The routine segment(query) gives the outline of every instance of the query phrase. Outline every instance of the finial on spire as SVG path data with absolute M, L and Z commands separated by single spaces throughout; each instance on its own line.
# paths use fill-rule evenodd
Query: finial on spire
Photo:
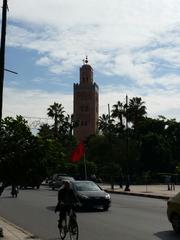
M 86 63 L 87 65 L 88 61 L 88 56 L 86 56 L 85 64 Z
M 81 60 L 83 61 L 83 65 L 87 65 L 88 63 L 88 56 L 86 56 L 86 59 Z

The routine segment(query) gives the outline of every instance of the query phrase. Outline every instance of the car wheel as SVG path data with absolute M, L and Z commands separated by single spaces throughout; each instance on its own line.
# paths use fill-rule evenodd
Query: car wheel
M 178 214 L 174 214 L 171 218 L 172 226 L 174 230 L 176 233 L 180 233 L 180 216 Z

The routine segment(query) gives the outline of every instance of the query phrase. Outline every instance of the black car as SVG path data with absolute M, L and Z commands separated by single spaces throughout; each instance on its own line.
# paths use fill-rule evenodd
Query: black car
M 82 207 L 87 208 L 100 208 L 104 210 L 108 210 L 111 205 L 111 198 L 109 194 L 102 189 L 95 183 L 92 181 L 75 181 L 71 182 L 72 187 L 76 195 L 82 206 Z

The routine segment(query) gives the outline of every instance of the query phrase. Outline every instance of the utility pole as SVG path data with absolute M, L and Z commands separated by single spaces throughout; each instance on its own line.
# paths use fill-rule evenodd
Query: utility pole
M 2 15 L 2 19 L 1 34 L 1 38 L 0 55 L 0 123 L 2 119 L 2 114 L 3 98 L 3 91 L 4 75 L 4 71 L 5 53 L 5 47 L 6 33 L 6 29 L 7 15 L 7 11 L 8 7 L 7 4 L 7 0 L 3 0 Z
M 1 123 L 2 118 L 2 114 L 3 96 L 3 90 L 4 72 L 4 66 L 5 50 L 5 46 L 6 28 L 7 10 L 7 0 L 3 0 L 2 17 L 1 35 L 1 39 L 0 54 L 0 125 Z M 3 237 L 3 230 L 1 226 L 0 229 L 0 237 Z

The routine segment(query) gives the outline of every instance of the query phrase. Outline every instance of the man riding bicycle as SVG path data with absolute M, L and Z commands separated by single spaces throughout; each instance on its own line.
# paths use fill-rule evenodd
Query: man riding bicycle
M 70 186 L 70 182 L 66 181 L 65 180 L 63 186 L 59 189 L 58 194 L 58 202 L 55 209 L 55 213 L 58 212 L 60 212 L 60 217 L 58 226 L 59 228 L 63 225 L 62 224 L 63 219 L 65 219 L 67 211 L 69 214 L 69 212 L 72 208 L 74 210 L 75 205 L 79 202 L 78 201 L 75 195 L 73 190 Z M 76 217 L 76 215 L 74 211 L 73 210 L 74 214 L 75 219 Z

